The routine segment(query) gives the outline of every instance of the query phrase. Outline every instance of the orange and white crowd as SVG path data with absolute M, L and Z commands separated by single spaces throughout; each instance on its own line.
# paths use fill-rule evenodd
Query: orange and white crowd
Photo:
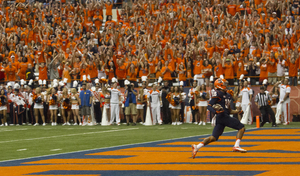
M 209 85 L 211 75 L 215 79 L 223 76 L 231 85 L 235 85 L 241 76 L 249 77 L 248 84 L 255 85 L 258 81 L 261 85 L 266 78 L 268 84 L 274 84 L 278 81 L 283 81 L 288 76 L 288 85 L 297 85 L 298 81 L 300 32 L 299 23 L 299 0 L 293 0 L 155 0 L 151 1 L 141 0 L 131 0 L 123 3 L 121 8 L 116 8 L 117 17 L 113 20 L 114 1 L 92 0 L 84 1 L 30 1 L 18 0 L 13 3 L 2 0 L 0 10 L 0 78 L 3 87 L 7 87 L 4 92 L 11 93 L 17 82 L 21 91 L 22 84 L 35 93 L 38 86 L 47 85 L 41 92 L 46 92 L 50 87 L 54 89 L 54 83 L 62 82 L 61 87 L 72 89 L 74 82 L 80 85 L 85 82 L 91 87 L 96 86 L 95 80 L 106 79 L 109 86 L 115 77 L 120 87 L 125 87 L 125 79 L 136 85 L 158 82 L 159 78 L 171 87 L 173 83 L 182 82 L 182 86 L 193 86 L 195 79 L 200 92 L 205 90 Z M 170 97 L 168 102 L 181 102 L 183 98 L 177 95 L 183 91 L 174 88 L 177 93 Z M 66 118 L 65 123 L 75 115 L 79 121 L 79 113 L 59 112 Z M 176 123 L 183 119 L 175 108 L 171 112 Z M 194 121 L 203 124 L 206 108 L 200 108 L 199 120 Z M 45 118 L 46 109 L 32 112 L 33 116 L 40 116 Z M 209 98 L 201 95 L 198 99 L 202 107 Z M 146 82 L 142 83 L 142 77 L 147 77 Z M 174 119 L 170 119 L 166 121 L 174 123 Z M 51 116 L 55 120 L 55 111 Z M 161 107 L 166 108 L 163 101 Z M 48 101 L 47 96 L 42 102 Z M 65 92 L 73 91 L 67 89 Z M 168 113 L 164 115 L 171 117 Z M 58 86 L 55 95 L 59 90 Z

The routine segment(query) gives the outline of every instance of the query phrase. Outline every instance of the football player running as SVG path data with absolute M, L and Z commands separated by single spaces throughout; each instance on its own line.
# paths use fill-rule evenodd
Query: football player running
M 215 81 L 214 86 L 215 84 L 215 91 L 212 92 L 212 97 L 207 107 L 207 109 L 211 111 L 212 113 L 216 114 L 216 124 L 214 128 L 211 136 L 206 138 L 200 143 L 197 145 L 193 144 L 192 147 L 192 155 L 193 159 L 194 159 L 199 149 L 204 146 L 209 144 L 210 143 L 218 140 L 219 136 L 221 136 L 226 126 L 234 129 L 238 130 L 237 136 L 236 137 L 236 141 L 234 146 L 233 149 L 234 152 L 241 152 L 243 153 L 248 152 L 244 149 L 240 148 L 240 142 L 242 138 L 245 131 L 245 128 L 243 124 L 237 119 L 230 117 L 230 114 L 234 114 L 241 113 L 241 111 L 235 110 L 231 110 L 230 105 L 230 101 L 232 97 L 227 91 L 227 81 L 224 79 L 219 78 Z

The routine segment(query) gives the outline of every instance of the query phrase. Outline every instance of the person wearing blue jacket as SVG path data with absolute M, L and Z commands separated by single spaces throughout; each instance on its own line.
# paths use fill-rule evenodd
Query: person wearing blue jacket
M 129 125 L 129 121 L 131 114 L 133 117 L 133 124 L 131 125 L 136 125 L 137 120 L 137 116 L 136 101 L 137 92 L 138 91 L 134 90 L 134 84 L 130 84 L 126 86 L 125 94 L 126 100 L 124 105 L 125 107 L 125 113 L 126 117 L 127 125 Z
M 86 82 L 82 83 L 82 89 L 83 89 L 80 93 L 79 97 L 81 101 L 80 110 L 81 108 L 81 115 L 86 117 L 88 117 L 84 119 L 90 119 L 91 110 L 90 107 L 91 109 L 92 97 L 92 93 L 91 91 L 86 89 L 86 83 L 84 83 Z M 87 123 L 83 122 L 83 126 L 84 125 Z

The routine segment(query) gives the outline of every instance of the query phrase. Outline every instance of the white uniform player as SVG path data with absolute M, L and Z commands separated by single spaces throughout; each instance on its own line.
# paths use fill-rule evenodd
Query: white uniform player
M 279 103 L 282 103 L 282 111 L 284 115 L 283 114 L 284 119 L 283 117 L 283 123 L 284 125 L 288 125 L 290 122 L 290 100 L 289 95 L 291 91 L 291 87 L 288 85 L 287 84 L 288 84 L 288 80 L 287 79 L 283 82 L 286 83 L 286 84 L 281 84 L 278 86 L 280 90 L 279 101 Z
M 249 113 L 249 115 L 247 119 L 248 119 L 248 123 L 251 124 L 252 124 L 253 120 L 252 122 L 252 116 L 251 103 L 253 91 L 248 87 L 247 86 L 247 80 L 246 82 L 245 80 L 244 85 L 246 85 L 240 92 L 239 96 L 241 96 L 241 106 L 244 113 L 245 113 L 248 106 L 250 106 L 250 109 L 251 113 Z
M 116 88 L 111 88 L 111 92 L 110 107 L 111 117 L 110 124 L 114 124 L 113 123 L 116 118 L 116 122 L 119 126 L 120 124 L 120 106 L 119 106 L 121 94 L 120 90 Z
M 149 94 L 151 98 L 151 108 L 152 112 L 153 124 L 156 124 L 158 122 L 160 124 L 162 124 L 161 116 L 160 112 L 161 100 L 161 92 L 158 90 L 156 90 L 156 84 L 155 87 L 153 87 L 154 90 L 149 91 Z

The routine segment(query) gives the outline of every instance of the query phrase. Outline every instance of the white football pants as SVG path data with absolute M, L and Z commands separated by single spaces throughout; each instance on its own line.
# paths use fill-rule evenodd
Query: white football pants
M 252 109 L 250 104 L 250 112 L 248 117 L 248 121 L 251 125 L 253 123 L 252 114 Z M 242 104 L 241 106 L 244 113 L 246 113 L 246 110 L 248 106 L 248 104 Z
M 120 111 L 120 107 L 119 104 L 110 104 L 110 111 L 111 115 L 110 124 L 112 124 L 116 118 L 116 123 L 120 123 L 120 113 L 119 115 Z
M 154 105 L 156 106 L 151 106 L 152 114 L 153 124 L 155 125 L 157 122 L 161 124 L 162 123 L 160 111 L 160 106 Z

